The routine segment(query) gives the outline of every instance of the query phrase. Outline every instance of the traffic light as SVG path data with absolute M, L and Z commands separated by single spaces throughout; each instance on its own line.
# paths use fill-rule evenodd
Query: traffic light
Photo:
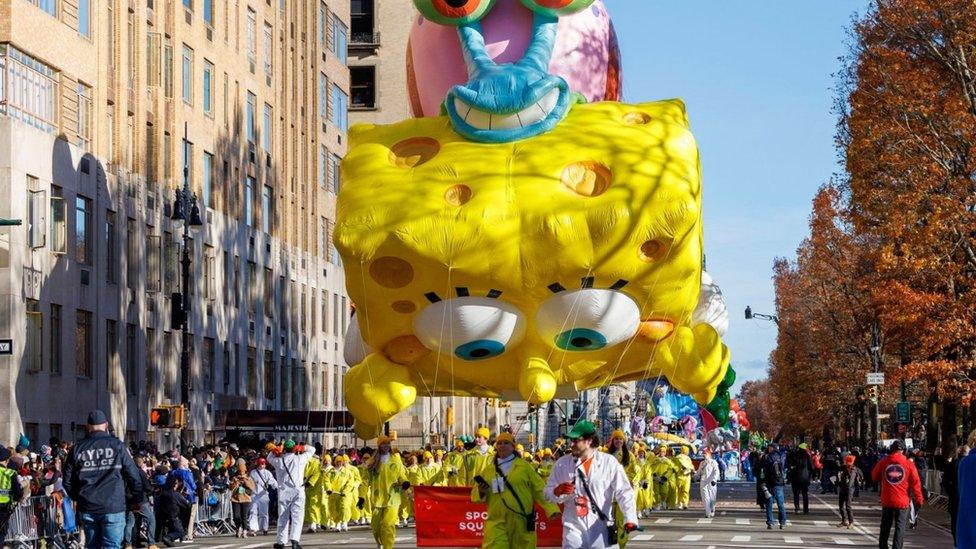
M 453 406 L 448 406 L 446 410 L 446 425 L 450 427 L 454 425 L 454 410 Z
M 173 407 L 172 412 L 174 428 L 185 428 L 187 424 L 188 416 L 186 413 L 186 409 L 181 405 Z
M 877 386 L 869 386 L 867 392 L 867 396 L 870 401 L 876 402 L 878 398 L 878 391 Z
M 168 428 L 171 426 L 171 409 L 167 407 L 162 407 L 160 408 L 153 408 L 150 413 L 150 425 L 155 427 Z

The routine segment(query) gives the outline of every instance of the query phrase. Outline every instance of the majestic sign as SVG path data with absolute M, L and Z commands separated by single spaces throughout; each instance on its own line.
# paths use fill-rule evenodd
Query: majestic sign
M 329 433 L 345 433 L 352 432 L 353 419 L 350 413 L 344 410 L 334 411 L 273 411 L 251 410 L 231 410 L 227 412 L 225 427 L 227 431 L 275 432 L 282 433 L 296 432 Z
M 471 487 L 441 487 L 415 486 L 414 491 L 417 547 L 481 547 L 487 513 L 486 503 L 471 503 Z M 536 528 L 539 547 L 560 547 L 562 543 L 562 525 L 561 518 L 557 517 L 551 520 L 544 520 L 545 513 L 536 505 L 537 519 Z

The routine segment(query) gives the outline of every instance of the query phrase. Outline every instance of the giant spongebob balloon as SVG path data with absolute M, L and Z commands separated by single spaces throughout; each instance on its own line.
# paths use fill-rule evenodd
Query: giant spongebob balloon
M 469 67 L 470 82 L 452 88 L 445 101 L 447 116 L 422 118 L 385 126 L 359 125 L 351 130 L 349 152 L 343 162 L 335 241 L 343 260 L 347 289 L 358 311 L 347 338 L 345 398 L 360 437 L 372 438 L 383 423 L 412 404 L 418 394 L 483 396 L 542 403 L 610 383 L 665 376 L 675 388 L 709 403 L 726 374 L 730 356 L 712 325 L 692 320 L 699 301 L 702 271 L 701 183 L 697 147 L 679 100 L 629 105 L 613 102 L 583 104 L 562 78 L 546 73 L 558 17 L 588 7 L 592 0 L 521 0 L 534 16 L 533 36 L 521 61 L 500 65 L 484 56 L 478 22 L 495 4 L 489 0 L 414 0 L 423 15 L 433 22 L 456 25 Z M 472 122 L 468 108 L 488 115 L 487 123 Z M 529 107 L 537 110 L 532 119 L 521 116 Z

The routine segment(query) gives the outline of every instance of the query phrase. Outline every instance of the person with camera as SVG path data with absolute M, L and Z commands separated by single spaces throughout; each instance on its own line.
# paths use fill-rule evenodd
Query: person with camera
M 621 534 L 625 536 L 638 528 L 635 493 L 622 465 L 610 454 L 598 451 L 600 443 L 595 424 L 585 420 L 577 423 L 567 436 L 571 444 L 571 453 L 561 457 L 556 463 L 545 487 L 544 494 L 551 503 L 564 504 L 562 547 L 567 548 L 600 548 L 619 547 L 618 538 Z M 620 527 L 612 514 L 614 502 L 618 505 L 625 524 Z
M 537 543 L 535 502 L 539 504 L 550 518 L 559 513 L 559 508 L 545 499 L 543 492 L 545 484 L 530 462 L 516 457 L 513 435 L 503 431 L 496 437 L 494 464 L 475 477 L 475 485 L 472 490 L 471 500 L 475 502 L 487 502 L 488 513 L 482 547 L 489 548 L 535 548 Z

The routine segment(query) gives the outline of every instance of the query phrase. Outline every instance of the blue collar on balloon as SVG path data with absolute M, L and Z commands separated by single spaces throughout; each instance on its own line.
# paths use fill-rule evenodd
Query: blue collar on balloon
M 456 132 L 466 138 L 474 141 L 492 143 L 504 143 L 530 138 L 551 130 L 565 117 L 574 103 L 583 101 L 582 96 L 570 92 L 567 82 L 562 78 L 549 73 L 549 66 L 555 43 L 558 21 L 556 17 L 534 13 L 532 40 L 523 57 L 515 63 L 497 64 L 489 57 L 480 24 L 476 22 L 459 26 L 458 31 L 469 80 L 466 84 L 453 86 L 446 96 L 444 108 Z

